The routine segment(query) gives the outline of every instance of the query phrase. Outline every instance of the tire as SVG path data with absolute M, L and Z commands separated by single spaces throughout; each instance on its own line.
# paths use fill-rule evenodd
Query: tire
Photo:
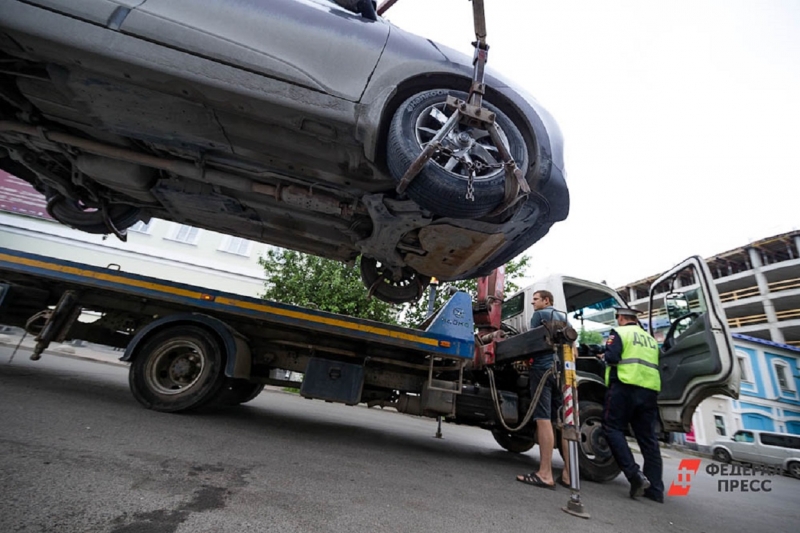
M 362 282 L 369 291 L 371 295 L 387 303 L 398 305 L 419 300 L 430 283 L 431 278 L 423 275 L 407 267 L 403 267 L 401 274 L 398 279 L 394 279 L 391 272 L 376 260 L 362 255 L 359 266 Z
M 713 458 L 718 461 L 724 463 L 731 463 L 731 457 L 730 453 L 726 450 L 722 448 L 716 448 L 713 452 Z
M 264 390 L 264 384 L 258 383 L 254 383 L 241 379 L 227 379 L 214 399 L 213 404 L 219 406 L 234 406 L 246 403 L 257 397 Z
M 423 208 L 439 216 L 468 219 L 476 219 L 487 215 L 502 202 L 505 192 L 505 175 L 502 168 L 487 168 L 479 171 L 474 180 L 474 200 L 467 200 L 468 171 L 461 163 L 456 163 L 452 169 L 445 169 L 456 159 L 443 155 L 434 155 L 411 182 L 405 193 Z M 444 105 L 449 94 L 466 100 L 466 93 L 437 89 L 417 94 L 405 101 L 396 111 L 389 128 L 387 143 L 387 164 L 394 179 L 399 182 L 411 164 L 423 150 L 422 143 L 427 141 L 453 112 Z M 469 154 L 473 161 L 482 161 L 487 153 L 493 157 L 496 153 L 486 131 L 459 125 L 444 139 L 448 146 L 456 147 L 457 139 L 461 139 L 466 143 L 458 146 Z M 527 171 L 528 161 L 527 149 L 521 133 L 508 117 L 491 104 L 484 102 L 483 106 L 496 114 L 495 123 L 506 138 L 508 150 L 523 173 Z M 503 161 L 498 156 L 492 158 L 495 163 Z M 466 133 L 466 138 L 457 136 Z
M 520 436 L 511 434 L 503 430 L 492 430 L 492 434 L 495 440 L 501 447 L 510 452 L 515 453 L 524 453 L 528 451 L 536 444 L 536 440 L 533 438 Z
M 600 483 L 608 482 L 618 477 L 621 471 L 610 451 L 602 429 L 602 420 L 603 408 L 599 403 L 588 401 L 579 401 L 580 439 L 578 449 L 580 473 L 581 478 Z
M 796 461 L 791 461 L 787 466 L 787 471 L 789 475 L 795 478 L 800 479 L 800 462 Z
M 129 371 L 129 384 L 134 397 L 147 408 L 163 412 L 174 412 L 185 411 L 201 407 L 216 397 L 225 382 L 224 370 L 225 358 L 221 345 L 213 334 L 197 326 L 183 325 L 159 331 L 147 340 L 137 352 Z
M 48 197 L 47 211 L 55 219 L 65 225 L 90 234 L 108 234 L 112 231 L 105 224 L 101 211 L 86 208 L 76 201 L 57 194 Z M 109 208 L 109 217 L 116 228 L 120 231 L 124 231 L 138 222 L 141 215 L 140 209 L 126 204 L 111 204 Z

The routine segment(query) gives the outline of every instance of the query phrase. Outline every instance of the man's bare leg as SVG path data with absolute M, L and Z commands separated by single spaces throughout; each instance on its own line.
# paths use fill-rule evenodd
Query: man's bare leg
M 540 466 L 537 474 L 540 479 L 545 483 L 552 485 L 554 481 L 552 473 L 552 458 L 554 446 L 554 440 L 553 427 L 550 420 L 543 419 L 541 420 L 536 420 L 537 428 L 537 438 L 539 446 L 540 456 Z

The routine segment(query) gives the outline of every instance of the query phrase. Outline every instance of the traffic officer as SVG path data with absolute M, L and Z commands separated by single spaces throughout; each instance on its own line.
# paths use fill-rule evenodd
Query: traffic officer
M 618 327 L 610 331 L 603 357 L 606 363 L 605 378 L 607 389 L 603 419 L 603 427 L 613 456 L 630 483 L 630 497 L 635 498 L 642 495 L 663 504 L 664 492 L 662 476 L 662 459 L 655 429 L 659 419 L 657 398 L 661 385 L 659 369 L 659 348 L 655 339 L 641 327 L 635 310 L 619 307 L 615 311 Z M 643 473 L 635 461 L 624 433 L 630 424 L 644 459 Z

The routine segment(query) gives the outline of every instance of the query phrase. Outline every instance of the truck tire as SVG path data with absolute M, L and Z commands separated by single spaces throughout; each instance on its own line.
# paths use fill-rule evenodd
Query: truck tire
M 602 428 L 602 421 L 603 407 L 599 403 L 588 401 L 580 401 L 579 405 L 580 431 L 580 440 L 578 448 L 580 475 L 581 479 L 602 483 L 615 479 L 621 472 L 608 447 Z M 556 437 L 559 449 L 561 441 L 561 431 L 557 431 Z M 560 450 L 563 459 L 567 456 L 568 450 Z
M 495 440 L 501 447 L 510 452 L 515 453 L 523 453 L 528 451 L 536 444 L 536 440 L 533 438 L 515 435 L 503 430 L 492 430 L 492 434 Z
M 485 164 L 476 173 L 474 181 L 474 200 L 467 200 L 468 172 L 461 163 L 456 163 L 457 158 L 439 153 L 428 161 L 406 189 L 406 194 L 420 206 L 439 216 L 467 219 L 476 219 L 487 215 L 501 203 L 505 194 L 505 169 L 496 167 L 497 163 L 502 163 L 485 130 L 459 125 L 443 140 L 448 146 L 466 154 L 475 163 Z M 422 143 L 427 143 L 453 112 L 445 103 L 449 94 L 462 99 L 468 98 L 466 93 L 441 89 L 436 89 L 416 94 L 404 102 L 397 110 L 390 125 L 387 141 L 387 164 L 393 178 L 399 182 L 411 164 L 423 150 Z M 495 122 L 506 142 L 508 150 L 523 173 L 527 172 L 528 158 L 526 144 L 520 131 L 512 121 L 496 107 L 485 101 L 482 106 L 496 114 Z
M 163 412 L 175 412 L 191 410 L 205 405 L 217 395 L 225 381 L 224 371 L 225 355 L 218 339 L 210 332 L 198 326 L 181 324 L 158 332 L 145 341 L 134 357 L 129 374 L 129 384 L 134 397 L 147 408 Z
M 246 403 L 257 397 L 264 390 L 264 384 L 258 383 L 254 383 L 241 379 L 227 379 L 213 401 L 213 404 L 217 406 L 234 406 Z

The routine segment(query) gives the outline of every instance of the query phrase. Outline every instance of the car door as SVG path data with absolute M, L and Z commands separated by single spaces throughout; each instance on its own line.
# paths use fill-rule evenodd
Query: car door
M 390 25 L 383 20 L 371 21 L 344 9 L 331 0 L 238 0 L 234 2 L 187 0 L 145 0 L 128 14 L 121 26 L 123 32 L 141 37 L 162 45 L 287 82 L 297 87 L 325 93 L 355 102 L 359 100 L 387 41 Z
M 659 397 L 662 426 L 665 431 L 690 432 L 694 409 L 707 397 L 718 393 L 738 399 L 740 374 L 726 316 L 724 312 L 710 271 L 702 258 L 694 255 L 658 278 L 650 288 L 649 328 L 661 345 L 659 364 L 662 382 Z
M 732 441 L 729 446 L 732 452 L 732 457 L 734 461 L 759 463 L 759 446 L 756 440 L 755 434 L 751 431 L 743 430 L 738 430 L 732 437 Z

